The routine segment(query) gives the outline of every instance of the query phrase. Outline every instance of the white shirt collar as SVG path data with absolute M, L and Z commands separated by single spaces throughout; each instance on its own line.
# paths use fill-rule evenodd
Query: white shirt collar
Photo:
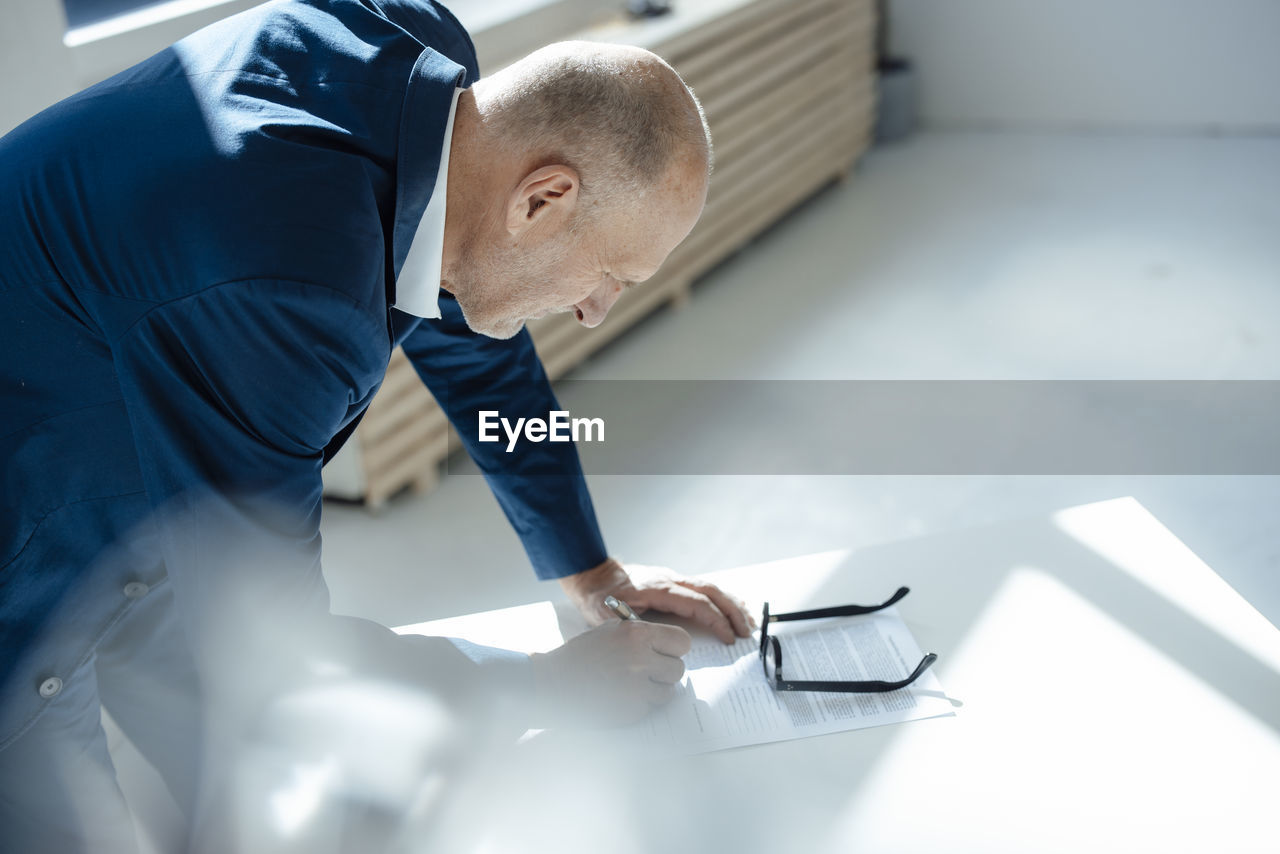
M 441 314 L 438 303 L 441 278 L 446 210 L 448 166 L 456 108 L 462 89 L 458 88 L 454 92 L 443 139 L 438 173 L 431 197 L 425 209 L 396 283 L 396 299 L 394 307 L 406 313 L 423 318 L 439 318 Z

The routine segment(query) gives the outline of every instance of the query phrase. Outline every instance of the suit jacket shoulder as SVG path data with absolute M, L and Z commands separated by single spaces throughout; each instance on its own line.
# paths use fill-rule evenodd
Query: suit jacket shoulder
M 395 3 L 391 17 L 375 4 L 345 0 L 288 0 L 266 4 L 206 28 L 125 72 L 64 101 L 22 126 L 0 144 L 8 164 L 0 183 L 12 183 L 31 219 L 29 244 L 46 248 L 58 273 L 72 289 L 104 290 L 128 299 L 160 303 L 221 282 L 269 278 L 316 283 L 346 291 L 352 298 L 385 315 L 385 282 L 398 268 L 434 184 L 450 97 L 477 74 L 470 40 L 452 17 L 433 4 Z

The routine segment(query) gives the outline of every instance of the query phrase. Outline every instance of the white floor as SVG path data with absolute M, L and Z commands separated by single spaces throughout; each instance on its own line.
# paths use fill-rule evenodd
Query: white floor
M 1168 138 L 932 133 L 871 152 L 850 180 L 821 194 L 697 285 L 688 308 L 656 314 L 575 372 L 574 379 L 1280 379 L 1280 240 L 1280 138 Z M 778 476 L 593 476 L 593 494 L 610 549 L 627 560 L 665 565 L 690 573 L 835 548 L 855 547 L 1133 494 L 1264 614 L 1280 625 L 1280 477 Z M 558 587 L 533 579 L 517 540 L 478 476 L 450 476 L 429 496 L 402 496 L 377 516 L 350 505 L 325 506 L 325 565 L 335 609 L 398 624 L 557 597 Z M 730 429 L 712 417 L 699 430 Z

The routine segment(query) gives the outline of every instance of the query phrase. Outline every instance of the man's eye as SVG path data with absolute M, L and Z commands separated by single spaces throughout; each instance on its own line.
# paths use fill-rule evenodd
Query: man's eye
M 634 288 L 638 283 L 634 281 L 620 279 L 609 273 L 602 274 L 602 279 L 616 282 L 626 289 Z

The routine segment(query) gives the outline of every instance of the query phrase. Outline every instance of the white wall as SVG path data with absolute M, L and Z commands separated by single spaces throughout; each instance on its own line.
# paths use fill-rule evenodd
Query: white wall
M 258 4 L 263 0 L 209 0 L 209 6 L 167 20 L 74 47 L 64 45 L 65 17 L 61 0 L 0 0 L 0 135 L 43 108 L 137 62 L 203 26 Z M 582 27 L 603 7 L 611 6 L 609 0 L 444 0 L 474 36 L 483 69 L 493 70 L 496 64 Z
M 1 0 L 0 17 L 4 23 L 0 30 L 0 133 L 6 132 L 20 121 L 55 100 L 75 90 L 74 71 L 62 41 L 65 20 L 61 2 L 42 2 L 38 0 Z
M 919 73 L 921 119 L 926 127 L 1102 128 L 1241 133 L 1280 133 L 1280 0 L 892 0 L 893 49 L 916 60 Z

